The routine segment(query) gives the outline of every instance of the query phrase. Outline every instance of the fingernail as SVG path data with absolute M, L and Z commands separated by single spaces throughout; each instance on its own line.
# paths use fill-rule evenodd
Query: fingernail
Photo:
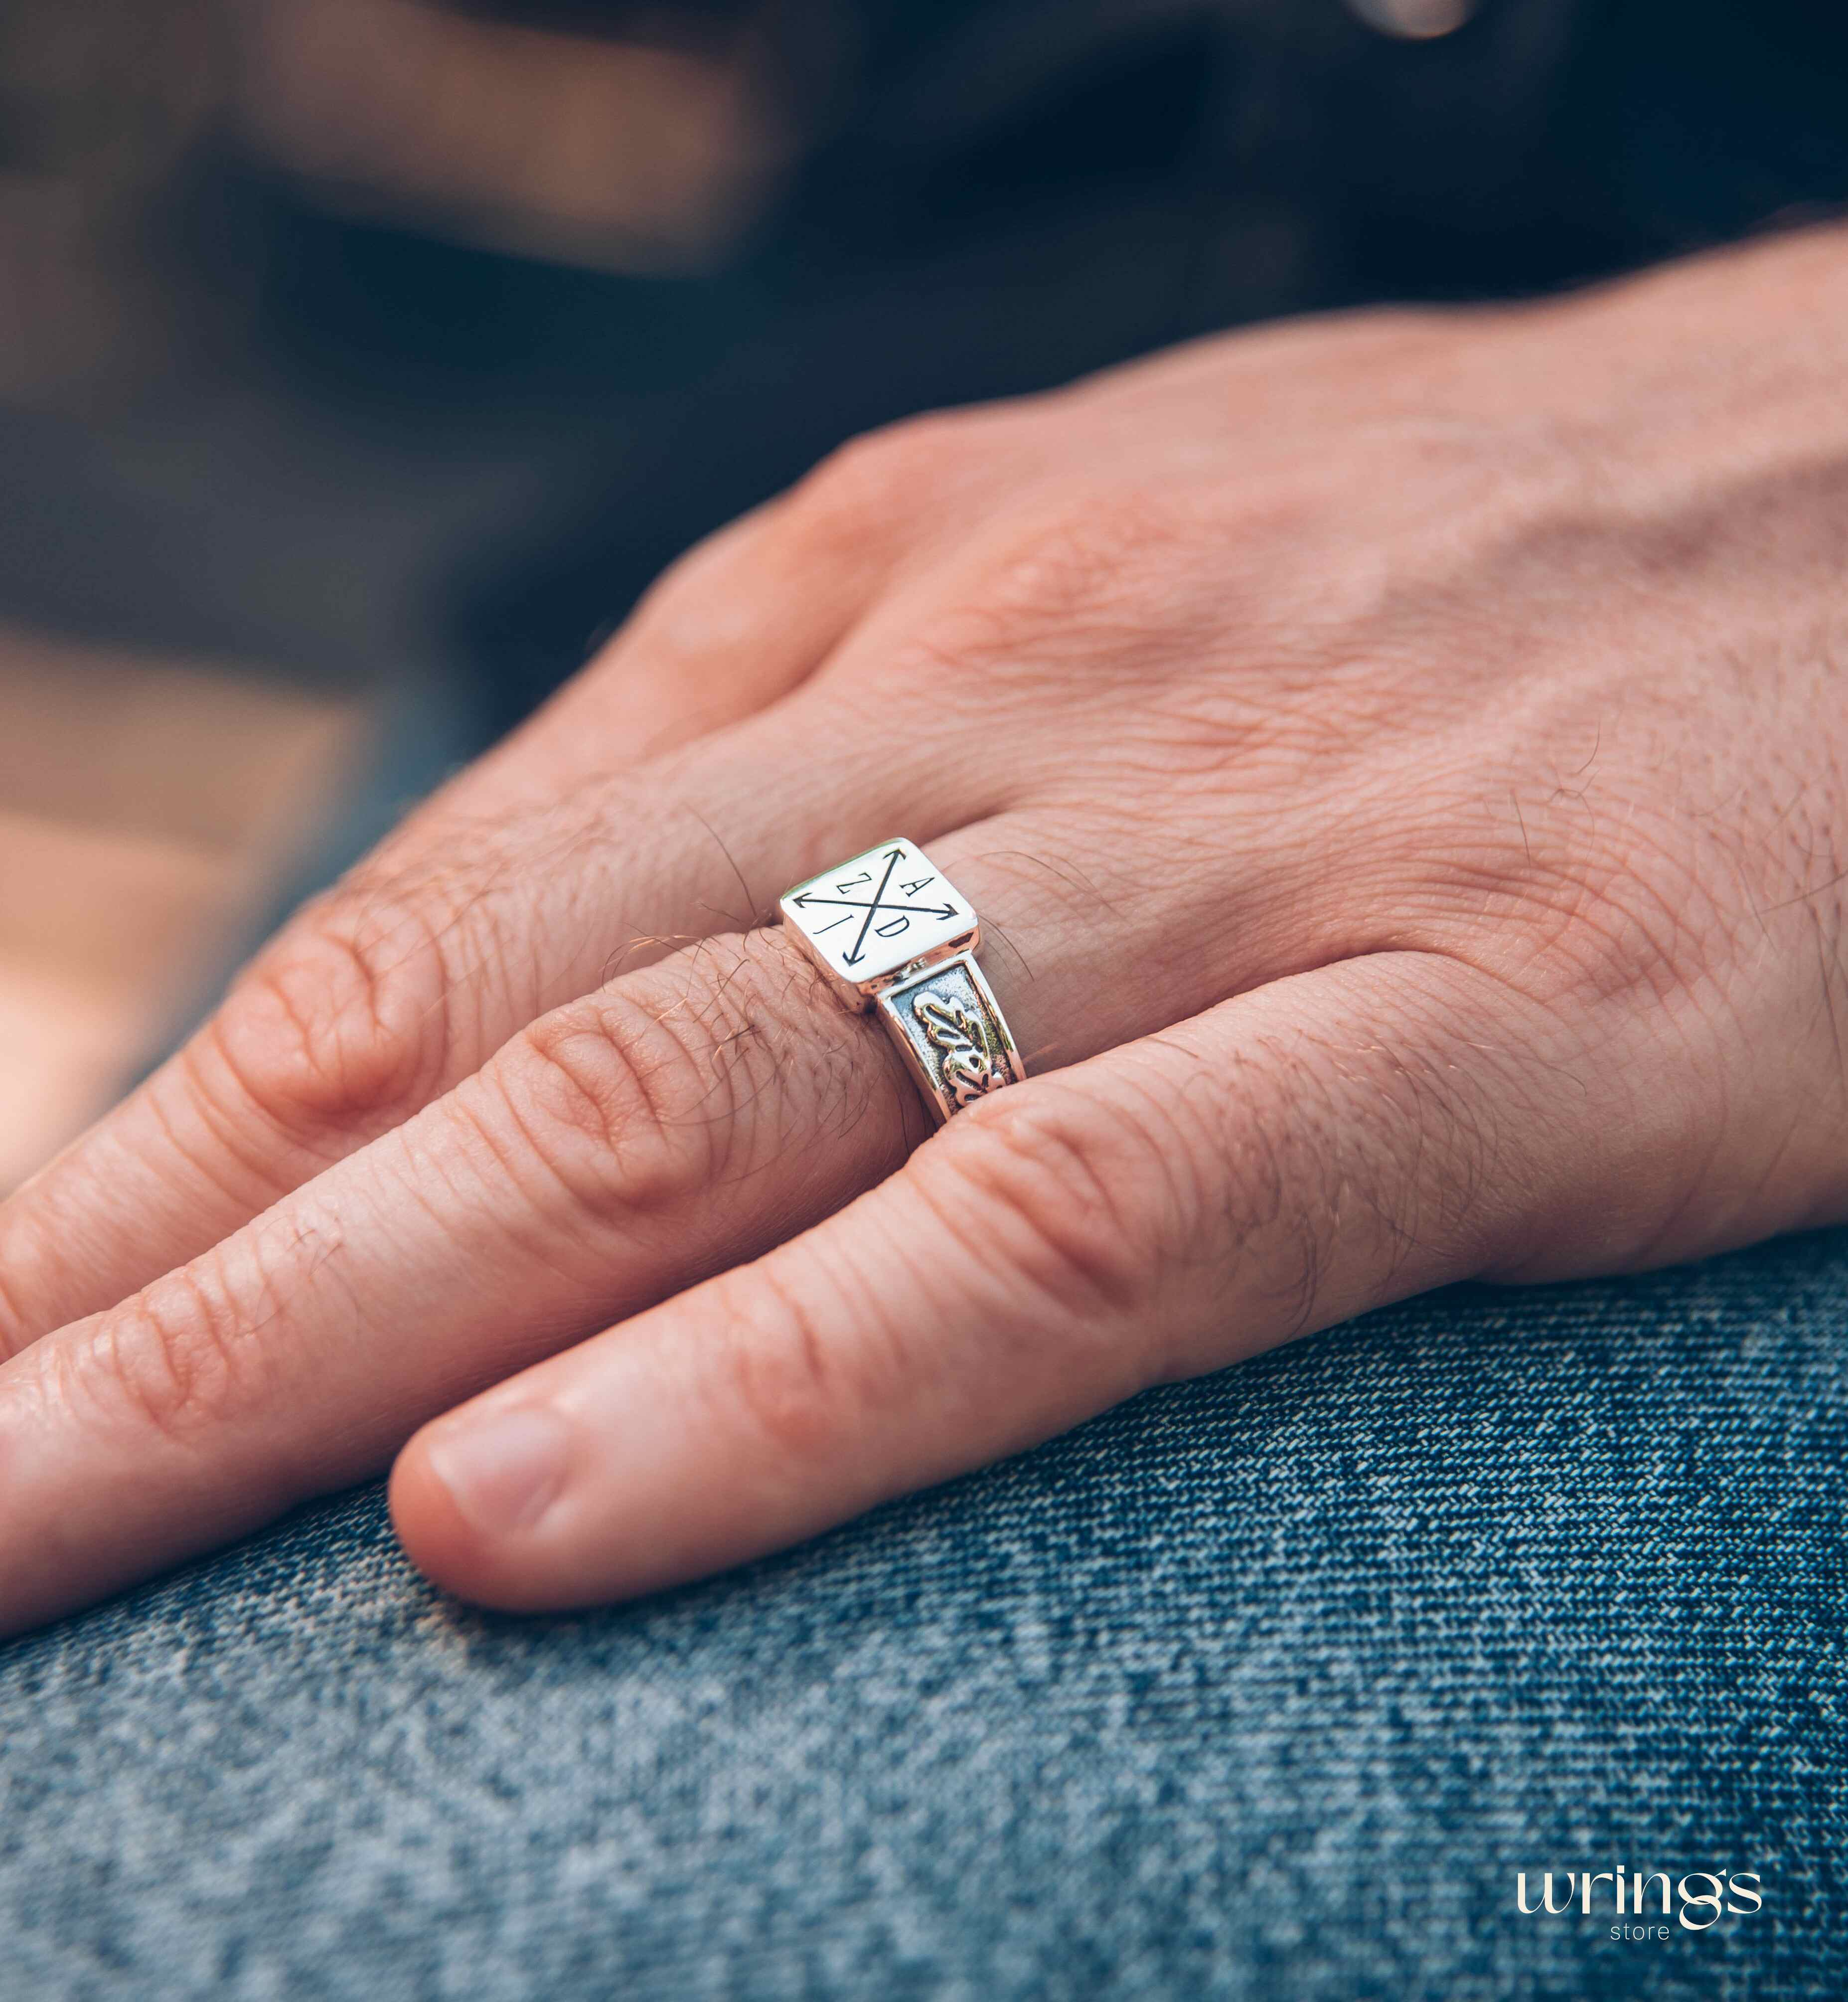
M 568 1429 L 558 1414 L 542 1405 L 514 1404 L 451 1425 L 433 1435 L 427 1450 L 428 1463 L 448 1489 L 459 1511 L 474 1527 L 492 1536 L 505 1536 L 529 1527 L 539 1519 L 563 1484 L 570 1442 Z

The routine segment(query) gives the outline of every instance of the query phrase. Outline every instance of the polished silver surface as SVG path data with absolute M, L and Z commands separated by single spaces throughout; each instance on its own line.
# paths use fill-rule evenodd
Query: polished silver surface
M 979 936 L 976 913 L 914 843 L 901 838 L 891 839 L 796 886 L 779 899 L 779 915 L 825 975 L 846 1006 L 863 1010 L 870 1007 L 881 988 L 910 968 L 977 947 Z
M 975 910 L 912 842 L 894 838 L 793 888 L 779 901 L 781 920 L 846 1006 L 860 1011 L 877 1010 L 936 1117 L 941 1121 L 991 1093 L 1025 1079 L 1024 1066 L 1001 1010 L 975 957 L 980 932 Z

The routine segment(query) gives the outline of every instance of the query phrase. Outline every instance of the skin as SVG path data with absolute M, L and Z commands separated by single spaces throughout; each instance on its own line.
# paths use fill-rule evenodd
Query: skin
M 672 570 L 612 646 L 546 713 L 433 801 L 268 948 L 197 1039 L 0 1213 L 0 1624 L 37 1623 L 389 1464 L 395 1521 L 413 1561 L 466 1598 L 516 1610 L 622 1598 L 737 1562 L 1055 1432 L 1148 1384 L 1217 1367 L 1397 1296 L 1470 1276 L 1512 1282 L 1634 1270 L 1848 1217 L 1843 876 L 1848 867 L 1848 236 L 1824 232 L 1763 245 L 1581 298 L 1493 313 L 1365 316 L 1216 339 L 1043 398 L 911 424 L 859 443 Z M 914 837 L 985 915 L 985 961 L 1034 1074 L 935 1132 L 876 1023 L 844 1013 L 765 914 L 785 885 L 895 833 Z

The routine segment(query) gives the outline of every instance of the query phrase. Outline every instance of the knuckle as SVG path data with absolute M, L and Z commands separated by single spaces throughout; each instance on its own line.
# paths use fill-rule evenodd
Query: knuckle
M 762 931 L 706 941 L 650 970 L 647 978 L 615 984 L 540 1020 L 516 1039 L 493 1069 L 501 1099 L 548 1167 L 581 1202 L 602 1212 L 660 1210 L 702 1191 L 742 1180 L 786 1157 L 789 1145 L 830 1121 L 830 1107 L 870 1086 L 849 1053 L 841 1011 L 818 1004 L 813 978 L 775 934 Z
M 728 1409 L 790 1461 L 809 1465 L 859 1432 L 860 1421 L 882 1401 L 879 1382 L 895 1379 L 898 1373 L 877 1368 L 882 1352 L 858 1325 L 851 1343 L 829 1338 L 821 1277 L 811 1268 L 800 1286 L 784 1279 L 773 1259 L 749 1270 L 748 1286 L 737 1289 L 737 1310 L 725 1315 L 724 1344 L 717 1352 L 712 1387 Z
M 1205 626 L 1211 570 L 1184 560 L 1192 532 L 1173 504 L 1142 491 L 1103 487 L 1075 492 L 1067 482 L 1023 497 L 1003 530 L 989 538 L 982 566 L 952 609 L 925 631 L 919 644 L 932 657 L 976 666 L 985 677 L 1011 672 L 1037 679 L 1048 666 L 1134 661 L 1139 675 Z
M 98 1324 L 96 1338 L 85 1355 L 90 1399 L 126 1406 L 134 1417 L 159 1436 L 188 1441 L 246 1405 L 258 1392 L 252 1380 L 260 1345 L 250 1339 L 252 1320 L 242 1310 L 209 1259 L 169 1275 Z
M 685 551 L 654 581 L 624 625 L 612 635 L 599 658 L 613 661 L 619 648 L 642 647 L 671 669 L 693 672 L 711 658 L 748 642 L 758 630 L 762 583 L 766 574 L 774 581 L 780 565 L 781 539 L 776 530 L 777 510 L 773 504 L 731 523 Z
M 662 607 L 672 601 L 698 600 L 723 581 L 742 553 L 761 541 L 765 522 L 760 510 L 737 518 L 699 540 L 668 564 L 644 592 L 633 613 L 631 623 L 637 626 L 650 621 Z
M 919 1163 L 927 1200 L 959 1240 L 989 1247 L 1006 1276 L 1079 1317 L 1121 1316 L 1145 1299 L 1177 1219 L 1172 1212 L 1177 1163 L 1145 1114 L 1080 1100 L 1069 1086 L 1027 1093 L 1001 1095 L 978 1104 L 953 1122 Z
M 202 1053 L 228 1074 L 232 1087 L 287 1135 L 302 1138 L 391 1114 L 416 1101 L 445 1063 L 449 982 L 438 928 L 413 901 L 347 892 L 310 912 L 249 970 L 208 1031 Z
M 524 1032 L 508 1052 L 498 1082 L 535 1151 L 583 1205 L 596 1212 L 658 1210 L 720 1174 L 730 1131 L 727 1076 L 686 1024 L 623 999 L 597 997 L 556 1012 Z
M 856 539 L 912 516 L 921 502 L 971 460 L 970 434 L 981 420 L 964 414 L 933 414 L 907 420 L 856 437 L 835 449 L 797 485 L 789 497 L 789 519 L 801 531 L 830 539 L 843 534 Z

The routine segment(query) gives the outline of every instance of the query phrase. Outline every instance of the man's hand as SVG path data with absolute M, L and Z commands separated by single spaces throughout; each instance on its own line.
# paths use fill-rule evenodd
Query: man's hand
M 0 1624 L 36 1622 L 386 1465 L 410 1556 L 446 1586 L 497 1606 L 550 1607 L 641 1592 L 758 1554 L 1048 1435 L 1156 1380 L 1210 1369 L 1400 1295 L 1470 1275 L 1516 1279 L 1634 1268 L 1848 1215 L 1844 870 L 1848 870 L 1848 239 L 1819 234 L 1546 309 L 1463 316 L 1370 316 L 1212 341 L 1047 398 L 908 424 L 863 441 L 681 563 L 574 686 L 288 927 L 188 1048 L 0 1213 Z M 877 1024 L 845 1012 L 765 914 L 784 886 L 894 833 L 913 836 L 983 913 L 989 972 L 1034 1074 L 935 1132 Z

